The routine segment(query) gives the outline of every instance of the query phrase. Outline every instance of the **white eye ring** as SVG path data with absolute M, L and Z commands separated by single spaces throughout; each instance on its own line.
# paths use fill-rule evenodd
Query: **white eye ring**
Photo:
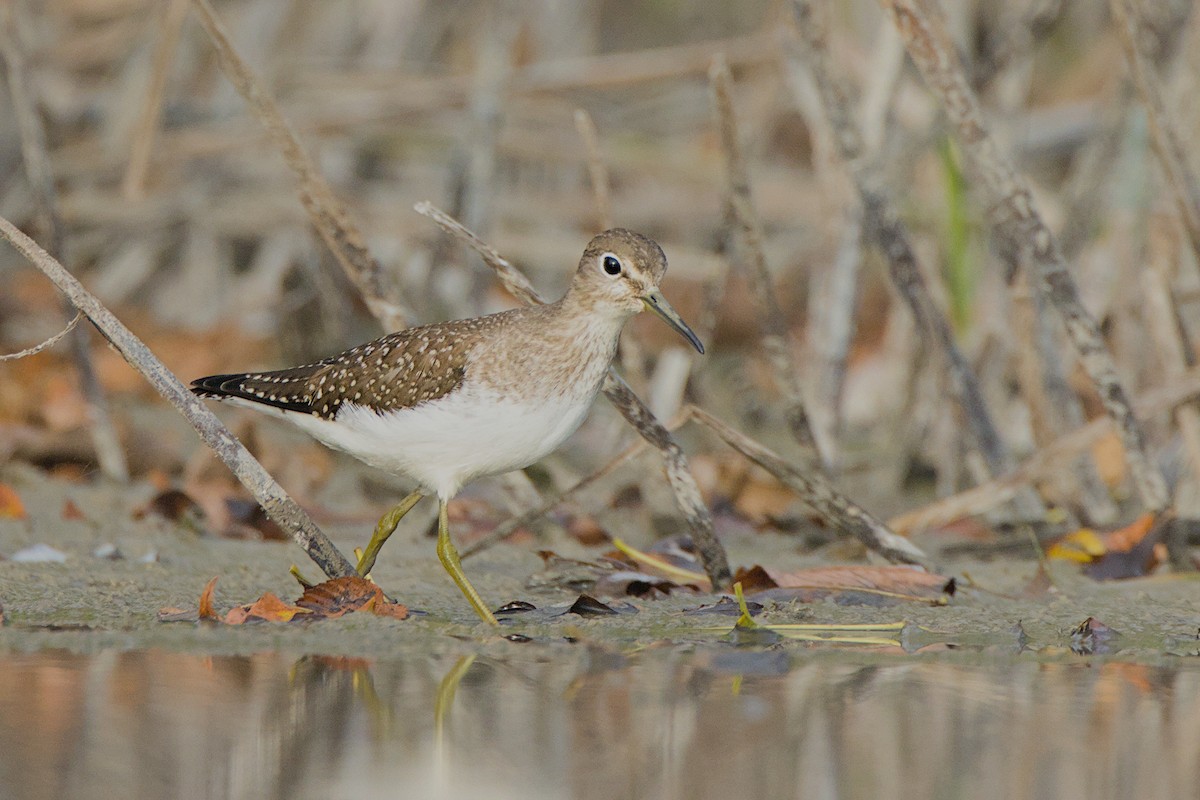
M 601 267 L 605 273 L 611 276 L 619 275 L 622 271 L 622 265 L 619 259 L 614 255 L 610 253 L 606 253 L 601 256 L 600 263 Z

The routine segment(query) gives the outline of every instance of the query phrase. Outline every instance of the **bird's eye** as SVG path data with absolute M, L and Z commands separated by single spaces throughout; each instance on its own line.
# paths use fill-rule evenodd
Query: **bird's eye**
M 614 276 L 620 274 L 622 267 L 620 262 L 614 255 L 605 255 L 603 258 L 602 265 L 605 272 L 610 275 Z

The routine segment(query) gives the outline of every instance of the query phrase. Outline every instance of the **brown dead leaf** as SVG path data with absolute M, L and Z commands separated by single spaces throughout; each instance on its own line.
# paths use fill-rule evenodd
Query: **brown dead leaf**
M 761 591 L 775 588 L 786 589 L 815 590 L 822 596 L 863 593 L 896 599 L 943 602 L 956 591 L 956 583 L 953 578 L 905 566 L 840 566 L 820 567 L 787 572 L 759 566 L 739 571 L 733 579 L 741 582 L 745 591 Z
M 1143 576 L 1154 570 L 1162 561 L 1164 548 L 1159 546 L 1163 531 L 1174 519 L 1169 515 L 1147 513 L 1140 516 L 1127 526 L 1106 532 L 1099 532 L 1086 528 L 1076 530 L 1054 542 L 1046 551 L 1049 558 L 1073 561 L 1084 565 L 1084 573 L 1097 580 L 1124 579 Z
M 297 605 L 312 612 L 315 619 L 335 618 L 354 611 L 365 610 L 381 615 L 403 619 L 407 617 L 407 608 L 401 604 L 391 603 L 377 585 L 359 576 L 347 576 L 329 580 L 305 590 L 297 601 Z
M 228 612 L 224 619 L 225 624 L 238 625 L 250 622 L 289 622 L 299 615 L 313 614 L 310 610 L 287 603 L 271 592 L 266 592 L 257 600 L 253 603 L 235 607 Z
M 218 578 L 214 576 L 206 585 L 200 597 L 199 604 L 199 618 L 220 621 L 221 617 L 215 612 L 213 604 L 213 599 L 216 583 Z
M 23 519 L 27 516 L 25 508 L 23 504 L 15 490 L 5 484 L 0 484 L 0 518 L 19 519 Z
M 198 613 L 175 608 L 164 608 L 159 610 L 159 620 L 165 622 L 176 621 L 215 620 L 231 625 L 240 625 L 252 622 L 289 622 L 306 619 L 322 619 L 335 618 L 354 611 L 365 611 L 398 619 L 406 619 L 409 610 L 401 604 L 390 602 L 378 586 L 360 577 L 353 576 L 331 580 L 307 589 L 295 604 L 288 603 L 271 592 L 266 592 L 256 601 L 233 608 L 223 617 L 216 612 L 213 601 L 216 577 L 209 581 L 201 595 Z

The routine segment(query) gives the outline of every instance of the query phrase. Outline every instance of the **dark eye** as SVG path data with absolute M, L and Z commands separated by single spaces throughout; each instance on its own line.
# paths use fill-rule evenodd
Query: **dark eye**
M 622 268 L 619 260 L 615 257 L 611 255 L 605 255 L 602 264 L 605 272 L 610 275 L 614 276 L 620 274 Z

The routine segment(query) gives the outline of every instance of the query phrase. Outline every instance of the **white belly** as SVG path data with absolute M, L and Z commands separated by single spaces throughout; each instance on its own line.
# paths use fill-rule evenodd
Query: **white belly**
M 379 469 L 411 477 L 427 490 L 449 499 L 465 484 L 478 477 L 510 471 L 530 465 L 554 450 L 583 423 L 595 394 L 575 394 L 529 404 L 480 392 L 459 391 L 432 403 L 382 414 L 349 403 L 341 408 L 334 423 L 308 415 L 287 413 L 286 418 L 330 447 L 344 451 Z

